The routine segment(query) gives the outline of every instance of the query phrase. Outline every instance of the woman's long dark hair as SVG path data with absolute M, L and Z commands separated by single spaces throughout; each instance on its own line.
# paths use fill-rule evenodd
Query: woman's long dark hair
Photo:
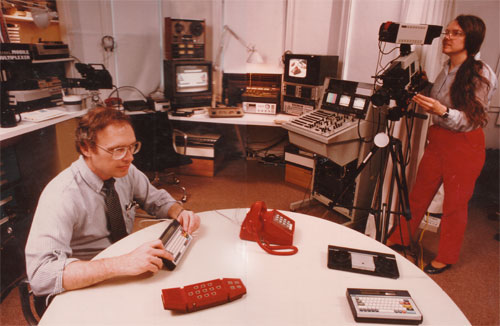
M 483 63 L 473 58 L 479 51 L 485 36 L 486 26 L 481 18 L 471 15 L 460 15 L 455 19 L 465 34 L 465 48 L 467 52 L 467 58 L 462 64 L 458 70 L 450 92 L 451 100 L 455 108 L 464 112 L 468 120 L 476 127 L 483 127 L 487 124 L 486 103 L 482 103 L 476 96 L 477 90 L 481 88 L 483 82 L 489 90 L 489 81 L 481 74 L 483 67 Z

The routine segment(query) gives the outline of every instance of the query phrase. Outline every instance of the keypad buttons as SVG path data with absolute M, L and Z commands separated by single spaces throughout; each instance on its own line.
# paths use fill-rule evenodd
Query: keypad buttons
M 162 289 L 162 295 L 163 305 L 165 309 L 168 309 L 187 312 L 194 311 L 218 305 L 241 298 L 246 293 L 246 289 L 240 279 L 217 279 L 207 282 L 194 284 L 180 288 Z

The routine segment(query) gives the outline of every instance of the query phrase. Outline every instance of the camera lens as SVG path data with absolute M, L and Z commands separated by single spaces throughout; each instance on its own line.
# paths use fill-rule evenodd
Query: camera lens
M 388 105 L 390 100 L 390 97 L 388 93 L 385 89 L 379 89 L 371 96 L 371 100 L 374 105 L 377 106 Z

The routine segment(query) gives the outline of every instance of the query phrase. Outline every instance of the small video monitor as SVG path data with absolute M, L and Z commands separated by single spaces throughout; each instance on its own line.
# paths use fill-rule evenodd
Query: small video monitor
M 330 91 L 327 95 L 326 102 L 328 103 L 335 104 L 337 96 L 337 94 L 336 93 L 332 93 Z
M 354 100 L 353 104 L 353 108 L 359 110 L 364 110 L 365 106 L 366 100 L 365 98 L 356 97 Z
M 312 54 L 300 54 L 286 53 L 284 59 L 283 81 L 289 83 L 297 83 L 303 85 L 315 85 L 319 86 L 323 84 L 325 77 L 330 76 L 337 77 L 338 56 L 311 55 Z
M 210 61 L 167 60 L 164 60 L 164 91 L 165 99 L 170 100 L 172 109 L 210 106 L 212 101 L 212 65 Z
M 347 107 L 349 107 L 351 98 L 351 96 L 347 95 L 341 95 L 339 102 L 339 105 Z

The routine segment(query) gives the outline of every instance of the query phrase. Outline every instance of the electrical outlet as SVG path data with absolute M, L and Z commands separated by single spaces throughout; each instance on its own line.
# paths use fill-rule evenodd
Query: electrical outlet
M 436 217 L 428 216 L 424 216 L 424 217 L 421 222 L 419 227 L 422 229 L 428 230 L 432 232 L 437 232 L 440 225 L 441 219 Z

